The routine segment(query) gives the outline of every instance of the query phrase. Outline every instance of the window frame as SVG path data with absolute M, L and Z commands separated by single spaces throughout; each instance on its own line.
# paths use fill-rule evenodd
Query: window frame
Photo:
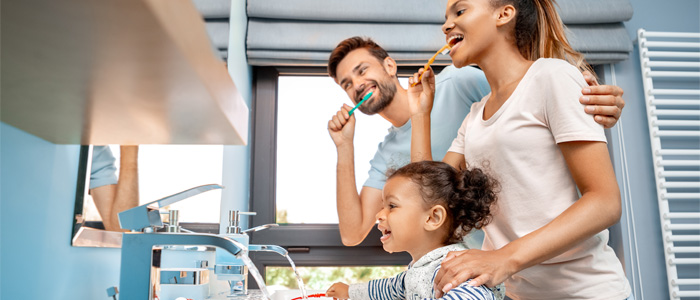
M 251 146 L 250 209 L 257 214 L 250 218 L 250 228 L 276 222 L 276 136 L 278 92 L 278 81 L 280 76 L 328 76 L 326 69 L 319 67 L 253 67 L 253 100 L 251 116 L 252 132 Z M 362 243 L 353 247 L 344 246 L 341 240 L 338 224 L 284 224 L 279 226 L 252 233 L 250 237 L 251 244 L 273 244 L 286 248 L 297 266 L 359 266 L 406 265 L 412 258 L 406 253 L 390 254 L 383 250 L 379 230 L 372 230 Z M 257 252 L 250 252 L 251 257 L 264 279 L 266 266 L 289 266 L 289 261 L 277 254 Z M 409 69 L 401 70 L 400 75 L 412 74 L 416 71 L 412 68 L 409 74 Z M 249 287 L 255 288 L 255 281 L 250 281 Z

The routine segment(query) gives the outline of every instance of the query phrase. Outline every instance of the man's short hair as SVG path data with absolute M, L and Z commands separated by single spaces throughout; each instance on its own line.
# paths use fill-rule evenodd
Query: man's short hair
M 338 65 L 347 55 L 347 54 L 356 49 L 362 48 L 366 49 L 381 62 L 383 62 L 385 58 L 389 56 L 385 50 L 369 38 L 365 38 L 356 36 L 344 40 L 338 44 L 329 57 L 328 66 L 328 72 L 331 77 L 335 79 L 337 75 L 336 70 Z

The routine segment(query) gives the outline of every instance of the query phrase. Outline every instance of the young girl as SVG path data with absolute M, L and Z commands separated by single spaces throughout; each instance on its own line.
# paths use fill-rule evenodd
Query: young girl
M 491 93 L 473 105 L 449 151 L 443 160 L 454 167 L 477 167 L 487 163 L 501 184 L 498 208 L 491 223 L 484 227 L 485 239 L 482 250 L 471 250 L 451 253 L 444 261 L 435 281 L 438 289 L 445 291 L 471 278 L 470 284 L 493 286 L 505 281 L 508 296 L 514 299 L 630 299 L 631 291 L 618 258 L 609 246 L 607 228 L 619 221 L 621 213 L 620 196 L 607 150 L 603 128 L 585 115 L 577 101 L 586 83 L 578 69 L 585 69 L 582 56 L 569 46 L 553 2 L 549 0 L 448 0 L 444 30 L 448 44 L 453 45 L 450 54 L 456 67 L 476 64 L 483 70 L 491 87 Z M 412 161 L 430 159 L 430 113 L 434 83 L 433 73 L 428 70 L 420 85 L 409 89 L 412 130 Z M 419 70 L 408 82 L 416 82 L 423 70 Z
M 381 239 L 384 249 L 389 252 L 407 251 L 412 257 L 412 261 L 407 270 L 392 278 L 375 280 L 366 283 L 349 285 L 342 283 L 336 283 L 330 287 L 326 293 L 329 298 L 358 300 L 369 299 L 416 299 L 434 298 L 433 280 L 442 260 L 448 252 L 468 249 L 461 241 L 464 235 L 475 228 L 480 228 L 490 220 L 491 206 L 496 200 L 496 182 L 479 169 L 473 169 L 458 171 L 446 163 L 425 161 L 407 165 L 389 175 L 383 190 L 383 208 L 377 215 L 378 227 L 383 233 Z M 495 288 L 475 287 L 464 284 L 451 290 L 444 298 L 449 299 L 495 300 L 504 298 L 503 286 L 499 286 Z

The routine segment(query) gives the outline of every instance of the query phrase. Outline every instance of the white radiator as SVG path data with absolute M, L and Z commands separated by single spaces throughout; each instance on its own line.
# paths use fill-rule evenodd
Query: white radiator
M 651 32 L 639 29 L 638 38 L 643 83 L 651 143 L 652 156 L 654 168 L 670 298 L 674 300 L 700 297 L 700 33 Z

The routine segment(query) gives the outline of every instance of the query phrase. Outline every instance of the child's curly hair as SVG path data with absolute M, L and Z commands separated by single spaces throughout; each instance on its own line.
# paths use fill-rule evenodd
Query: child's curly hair
M 448 215 L 447 223 L 450 227 L 445 242 L 449 244 L 460 242 L 464 236 L 473 229 L 480 229 L 491 221 L 491 206 L 497 199 L 498 182 L 479 168 L 469 168 L 459 171 L 446 163 L 433 161 L 422 161 L 409 164 L 397 170 L 389 171 L 388 179 L 398 176 L 406 177 L 418 185 L 422 197 L 429 206 L 441 204 L 446 207 Z

